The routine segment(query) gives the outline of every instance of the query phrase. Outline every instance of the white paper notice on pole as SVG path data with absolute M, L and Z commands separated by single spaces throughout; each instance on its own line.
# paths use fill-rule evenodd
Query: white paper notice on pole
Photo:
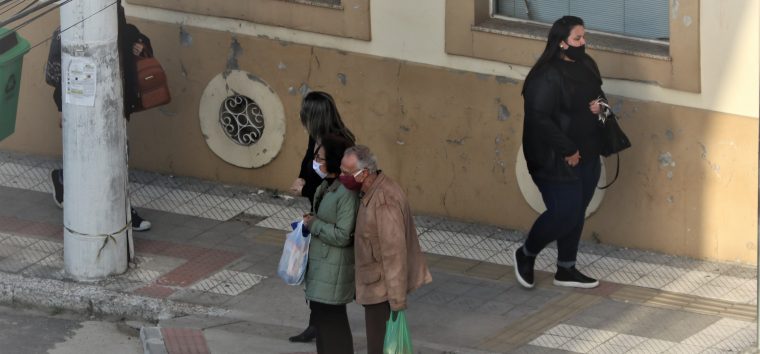
M 66 103 L 83 106 L 94 106 L 95 101 L 97 76 L 97 67 L 95 61 L 88 57 L 70 57 L 68 68 L 65 95 L 65 99 Z

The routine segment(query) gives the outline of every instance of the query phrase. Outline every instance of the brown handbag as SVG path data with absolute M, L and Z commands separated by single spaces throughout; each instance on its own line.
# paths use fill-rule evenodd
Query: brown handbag
M 138 101 L 138 106 L 135 111 L 141 111 L 160 106 L 165 105 L 171 102 L 171 97 L 165 72 L 157 59 L 151 55 L 138 58 L 136 65 L 137 70 Z

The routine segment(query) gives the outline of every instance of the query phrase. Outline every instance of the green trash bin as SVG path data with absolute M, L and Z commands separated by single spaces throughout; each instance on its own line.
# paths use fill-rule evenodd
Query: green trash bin
M 20 36 L 16 32 L 4 28 L 0 28 L 0 141 L 9 136 L 14 132 L 15 128 L 16 117 L 21 79 L 23 57 L 30 49 L 30 45 L 28 41 Z

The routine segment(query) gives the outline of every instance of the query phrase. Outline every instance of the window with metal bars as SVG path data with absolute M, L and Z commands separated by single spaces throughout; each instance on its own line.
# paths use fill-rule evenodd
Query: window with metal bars
M 669 42 L 669 0 L 493 0 L 493 15 L 497 17 L 505 17 L 550 24 L 564 15 L 571 15 L 580 17 L 584 20 L 587 29 L 629 37 Z

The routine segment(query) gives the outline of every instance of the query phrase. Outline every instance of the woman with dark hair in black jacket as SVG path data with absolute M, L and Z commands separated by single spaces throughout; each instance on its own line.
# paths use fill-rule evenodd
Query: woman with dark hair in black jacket
M 601 173 L 600 156 L 601 137 L 598 116 L 601 110 L 599 99 L 603 97 L 601 76 L 594 60 L 585 53 L 585 30 L 583 20 L 573 16 L 564 16 L 555 22 L 551 28 L 545 50 L 525 79 L 523 90 L 525 105 L 525 117 L 523 135 L 523 148 L 529 171 L 541 194 L 547 209 L 534 223 L 523 246 L 517 249 L 514 255 L 516 277 L 521 285 L 531 289 L 534 285 L 534 258 L 550 243 L 556 240 L 558 249 L 557 270 L 554 279 L 554 285 L 584 288 L 598 287 L 598 281 L 582 274 L 575 267 L 579 243 L 585 220 L 585 212 L 594 194 Z
M 332 96 L 325 92 L 314 91 L 307 94 L 303 99 L 300 114 L 300 120 L 309 135 L 308 145 L 301 166 L 299 176 L 294 182 L 290 189 L 291 193 L 308 198 L 312 206 L 315 192 L 324 179 L 324 175 L 320 175 L 319 166 L 314 163 L 315 148 L 320 145 L 321 139 L 330 134 L 334 134 L 348 140 L 352 146 L 355 142 L 355 136 L 344 124 Z M 293 342 L 308 342 L 316 338 L 316 330 L 310 315 L 309 326 L 301 333 L 288 339 Z

